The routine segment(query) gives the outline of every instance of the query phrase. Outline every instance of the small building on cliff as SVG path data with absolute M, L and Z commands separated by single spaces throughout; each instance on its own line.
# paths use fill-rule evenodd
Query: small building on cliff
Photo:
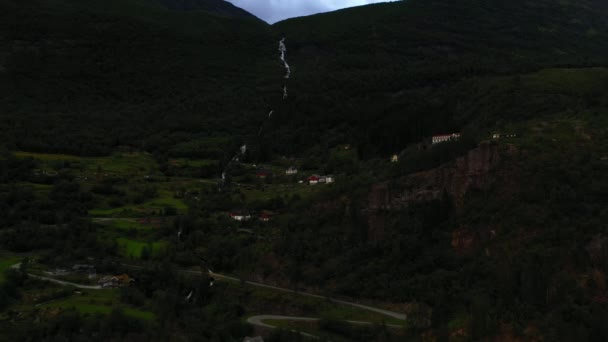
M 460 139 L 461 135 L 460 133 L 451 133 L 453 134 L 433 135 L 432 138 L 432 145 L 434 145 L 440 143 L 451 141 L 456 141 Z

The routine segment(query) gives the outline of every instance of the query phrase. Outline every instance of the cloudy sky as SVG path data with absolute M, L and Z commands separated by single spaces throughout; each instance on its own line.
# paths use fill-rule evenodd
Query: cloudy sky
M 252 13 L 258 17 L 270 23 L 273 23 L 288 18 L 308 15 L 316 13 L 331 11 L 343 8 L 387 1 L 389 0 L 227 0 L 235 5 L 244 9 Z

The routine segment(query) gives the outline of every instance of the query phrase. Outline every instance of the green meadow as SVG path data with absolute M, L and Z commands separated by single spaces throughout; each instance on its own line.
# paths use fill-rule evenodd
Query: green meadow
M 129 230 L 133 229 L 138 230 L 146 230 L 153 229 L 155 226 L 140 223 L 135 220 L 131 219 L 111 219 L 111 221 L 102 221 L 98 219 L 96 221 L 95 219 L 92 221 L 100 223 L 119 230 Z
M 0 282 L 4 281 L 5 277 L 4 273 L 13 265 L 17 264 L 21 259 L 20 257 L 12 256 L 0 256 Z
M 160 197 L 145 202 L 137 205 L 128 205 L 116 208 L 101 209 L 97 208 L 88 211 L 90 215 L 96 217 L 141 217 L 155 215 L 153 214 L 160 215 L 164 209 L 170 207 L 176 209 L 178 213 L 182 213 L 186 211 L 188 207 L 182 200 L 174 198 L 171 192 L 161 190 L 159 193 Z
M 119 293 L 119 289 L 104 289 L 102 290 L 79 291 L 83 294 L 75 294 L 69 297 L 40 305 L 39 308 L 51 308 L 74 309 L 84 314 L 102 314 L 107 315 L 115 308 L 119 308 L 128 316 L 139 319 L 149 321 L 154 319 L 155 315 L 151 312 L 130 307 L 120 304 L 117 299 Z
M 48 165 L 54 165 L 58 162 L 64 162 L 68 163 L 72 166 L 80 168 L 85 173 L 92 177 L 97 173 L 104 173 L 126 175 L 132 175 L 139 174 L 144 175 L 157 172 L 158 166 L 150 154 L 141 152 L 125 153 L 127 152 L 118 152 L 106 157 L 84 157 L 62 154 L 47 154 L 18 151 L 14 152 L 15 156 L 23 158 L 32 158 L 40 161 Z
M 162 241 L 154 242 L 147 242 L 134 240 L 123 237 L 116 238 L 119 248 L 119 252 L 122 256 L 132 258 L 142 258 L 142 251 L 147 247 L 150 252 L 150 256 L 154 256 L 162 252 L 167 246 L 167 242 Z

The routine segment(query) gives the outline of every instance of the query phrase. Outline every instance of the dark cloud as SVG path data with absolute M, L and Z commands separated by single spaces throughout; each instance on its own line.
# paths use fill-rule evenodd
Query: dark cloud
M 356 6 L 380 2 L 385 2 L 388 0 L 226 0 L 252 13 L 262 19 L 270 23 L 293 17 L 301 16 L 330 11 L 348 7 Z

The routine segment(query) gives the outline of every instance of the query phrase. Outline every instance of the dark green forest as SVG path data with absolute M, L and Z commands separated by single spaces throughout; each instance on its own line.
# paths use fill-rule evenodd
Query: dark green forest
M 242 341 L 245 336 L 262 335 L 268 341 L 308 340 L 294 329 L 333 341 L 607 341 L 608 253 L 608 5 L 598 0 L 565 1 L 551 0 L 412 0 L 364 6 L 269 24 L 227 3 L 214 1 L 136 0 L 0 0 L 0 313 L 0 340 L 27 341 Z M 274 322 L 275 330 L 248 323 L 250 316 L 269 315 L 316 317 L 315 323 Z M 406 320 L 356 309 L 305 295 L 315 294 L 403 313 Z M 277 48 L 284 36 L 292 75 L 287 81 Z M 460 138 L 433 145 L 432 135 L 460 133 Z M 245 280 L 298 292 L 278 291 L 253 285 Z M 116 278 L 106 289 L 103 277 Z M 77 271 L 84 264 L 96 273 Z M 282 100 L 284 84 L 290 95 Z M 370 322 L 360 326 L 347 321 Z

